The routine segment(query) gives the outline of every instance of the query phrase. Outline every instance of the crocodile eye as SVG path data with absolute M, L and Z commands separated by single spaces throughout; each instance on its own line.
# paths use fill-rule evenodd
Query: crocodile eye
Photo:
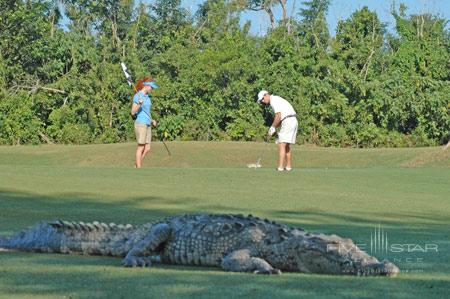
M 244 227 L 244 225 L 243 224 L 239 222 L 235 222 L 234 224 L 234 228 L 238 231 L 241 231 Z
M 225 233 L 229 232 L 229 230 L 230 232 L 232 228 L 230 224 L 226 223 L 222 226 L 222 231 Z

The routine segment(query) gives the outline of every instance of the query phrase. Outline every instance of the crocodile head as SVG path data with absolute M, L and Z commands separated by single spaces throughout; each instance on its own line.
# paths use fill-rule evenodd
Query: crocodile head
M 330 274 L 340 274 L 370 276 L 395 276 L 400 272 L 399 268 L 389 261 L 380 261 L 369 255 L 354 244 L 352 240 L 341 238 L 335 235 L 330 236 L 321 234 L 306 234 L 302 232 L 289 238 L 282 243 L 272 247 L 267 254 L 268 262 L 281 269 L 289 271 L 298 272 Z

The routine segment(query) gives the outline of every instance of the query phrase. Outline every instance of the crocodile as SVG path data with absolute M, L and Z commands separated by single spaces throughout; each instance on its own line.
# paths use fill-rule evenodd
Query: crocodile
M 168 217 L 162 220 L 135 226 L 129 224 L 125 225 L 109 224 L 97 222 L 44 221 L 11 237 L 0 237 L 0 249 L 11 251 L 21 251 L 111 256 L 122 258 L 122 265 L 126 267 L 150 267 L 155 262 L 184 265 L 218 267 L 226 271 L 241 272 L 251 272 L 259 274 L 281 274 L 281 271 L 326 274 L 341 274 L 367 276 L 396 276 L 400 271 L 397 266 L 386 260 L 380 261 L 357 247 L 351 239 L 319 233 L 312 233 L 300 228 L 292 227 L 250 215 L 246 216 L 241 215 L 188 214 Z

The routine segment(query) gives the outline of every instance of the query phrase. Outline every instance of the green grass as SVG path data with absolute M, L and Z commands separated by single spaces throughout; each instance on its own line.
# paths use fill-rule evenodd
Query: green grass
M 450 225 L 450 151 L 439 148 L 392 149 L 338 149 L 307 147 L 294 147 L 295 169 L 292 173 L 275 173 L 276 150 L 274 145 L 258 143 L 230 143 L 173 142 L 167 144 L 174 155 L 168 157 L 161 143 L 155 143 L 143 169 L 132 169 L 135 144 L 73 146 L 0 147 L 0 235 L 10 235 L 41 220 L 59 219 L 140 224 L 170 215 L 199 212 L 252 214 L 318 232 L 333 233 L 354 239 L 358 244 L 370 244 L 370 235 L 379 224 L 388 235 L 390 243 L 407 244 L 437 244 L 439 252 L 376 253 L 377 258 L 395 259 L 404 273 L 395 279 L 351 277 L 286 273 L 280 276 L 262 276 L 223 272 L 219 269 L 162 265 L 149 269 L 127 269 L 119 267 L 121 261 L 115 258 L 0 252 L 0 298 L 136 298 L 194 297 L 199 298 L 235 298 L 240 297 L 261 298 L 298 297 L 347 298 L 443 298 L 447 296 L 450 284 Z M 245 164 L 255 162 L 260 157 L 264 167 L 260 169 L 246 169 Z

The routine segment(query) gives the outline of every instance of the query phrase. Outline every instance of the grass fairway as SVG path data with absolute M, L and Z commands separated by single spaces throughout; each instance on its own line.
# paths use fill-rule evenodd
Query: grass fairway
M 408 244 L 383 252 L 378 251 L 373 254 L 380 259 L 387 257 L 404 271 L 398 278 L 371 278 L 284 273 L 280 276 L 262 276 L 224 272 L 219 269 L 162 265 L 149 269 L 126 269 L 120 267 L 120 260 L 116 258 L 0 252 L 0 298 L 189 298 L 375 298 L 446 298 L 450 290 L 450 151 L 439 148 L 393 149 L 330 149 L 296 146 L 294 150 L 295 170 L 290 173 L 275 173 L 276 150 L 274 145 L 255 143 L 230 143 L 173 142 L 168 144 L 173 155 L 168 158 L 161 143 L 155 143 L 143 169 L 132 169 L 135 144 L 123 144 L 75 146 L 0 147 L 0 235 L 9 235 L 42 220 L 56 219 L 140 224 L 174 214 L 199 212 L 252 214 L 318 232 L 332 233 L 351 238 L 370 252 L 370 239 L 376 228 L 382 228 L 391 245 Z M 263 169 L 246 169 L 246 163 L 254 163 L 260 157 Z

